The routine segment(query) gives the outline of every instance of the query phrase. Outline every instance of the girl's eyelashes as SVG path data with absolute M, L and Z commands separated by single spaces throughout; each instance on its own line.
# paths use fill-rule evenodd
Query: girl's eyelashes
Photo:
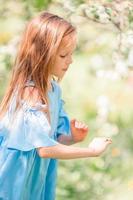
M 68 54 L 64 55 L 60 55 L 61 58 L 65 58 Z M 72 56 L 73 53 L 69 54 Z
M 68 55 L 60 55 L 61 58 L 64 58 Z

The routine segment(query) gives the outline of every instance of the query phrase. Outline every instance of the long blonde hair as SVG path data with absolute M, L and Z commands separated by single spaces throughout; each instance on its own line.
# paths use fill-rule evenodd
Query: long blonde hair
M 18 94 L 16 100 L 16 110 L 20 107 L 19 99 L 21 99 L 23 94 L 26 82 L 29 78 L 34 81 L 36 87 L 39 93 L 39 95 L 43 103 L 48 104 L 47 94 L 48 88 L 48 79 L 51 72 L 51 68 L 54 63 L 55 57 L 58 49 L 63 38 L 67 35 L 75 32 L 75 27 L 70 23 L 64 19 L 56 15 L 46 12 L 42 12 L 38 16 L 34 18 L 28 23 L 25 31 L 22 38 L 14 66 L 12 72 L 10 81 L 3 99 L 0 105 L 0 116 L 4 114 L 8 110 L 11 98 L 15 88 L 17 87 Z

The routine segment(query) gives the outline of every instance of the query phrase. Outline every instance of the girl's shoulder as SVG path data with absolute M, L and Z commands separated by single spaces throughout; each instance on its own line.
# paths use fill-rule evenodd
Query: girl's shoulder
M 51 82 L 52 88 L 52 92 L 60 92 L 61 89 L 59 83 L 55 80 L 52 79 Z M 28 79 L 25 85 L 26 86 L 30 86 L 35 87 L 35 85 L 34 81 L 29 79 L 29 81 Z M 50 90 L 49 92 L 51 92 Z
M 47 106 L 40 101 L 40 100 L 38 91 L 33 80 L 27 80 L 26 84 L 24 85 L 28 87 L 25 87 L 25 92 L 24 90 L 23 98 L 19 100 L 20 105 L 23 107 L 27 107 L 29 106 L 33 108 L 34 106 L 34 108 L 38 108 L 39 107 L 45 109 L 43 108 Z M 61 90 L 60 86 L 56 80 L 51 80 L 52 90 L 51 89 L 48 93 L 48 96 L 51 98 L 59 98 L 60 100 L 61 94 Z M 18 90 L 14 91 L 14 94 L 12 99 L 11 99 L 9 111 L 14 110 L 15 104 L 16 106 L 17 91 Z M 30 94 L 32 90 L 32 95 L 30 95 Z M 27 98 L 28 96 L 28 100 Z

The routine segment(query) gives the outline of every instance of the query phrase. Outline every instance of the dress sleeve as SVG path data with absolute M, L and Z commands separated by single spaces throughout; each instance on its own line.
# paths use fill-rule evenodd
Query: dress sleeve
M 59 116 L 57 130 L 57 139 L 60 135 L 64 134 L 62 135 L 71 135 L 70 120 L 67 113 L 66 112 L 64 108 L 64 104 L 65 104 L 64 100 L 61 99 L 61 91 L 60 89 L 59 102 Z
M 13 121 L 13 123 L 8 123 L 10 124 L 9 129 L 8 139 L 6 144 L 7 148 L 11 148 L 20 150 L 25 151 L 29 151 L 35 148 L 41 147 L 45 147 L 52 146 L 59 144 L 58 142 L 53 139 L 50 135 L 51 131 L 51 128 L 46 116 L 44 112 L 41 111 L 38 106 L 34 107 L 31 107 L 26 104 L 26 103 L 27 102 L 23 103 L 22 109 L 19 110 L 15 116 L 15 118 Z

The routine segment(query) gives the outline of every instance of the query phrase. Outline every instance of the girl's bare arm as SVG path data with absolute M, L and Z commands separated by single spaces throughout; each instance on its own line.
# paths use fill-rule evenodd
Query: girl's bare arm
M 43 158 L 47 158 L 64 159 L 70 159 L 83 158 L 95 156 L 94 153 L 90 150 L 92 149 L 87 148 L 83 148 L 70 146 L 59 144 L 58 145 L 47 147 L 42 147 L 37 149 L 39 156 Z
M 74 159 L 79 158 L 94 157 L 98 156 L 103 153 L 106 149 L 108 145 L 112 143 L 111 139 L 101 138 L 94 138 L 93 140 L 88 147 L 83 148 L 79 147 L 70 146 L 59 144 L 58 144 L 54 146 L 47 147 L 43 147 L 37 148 L 38 153 L 40 157 L 45 158 L 65 159 Z

